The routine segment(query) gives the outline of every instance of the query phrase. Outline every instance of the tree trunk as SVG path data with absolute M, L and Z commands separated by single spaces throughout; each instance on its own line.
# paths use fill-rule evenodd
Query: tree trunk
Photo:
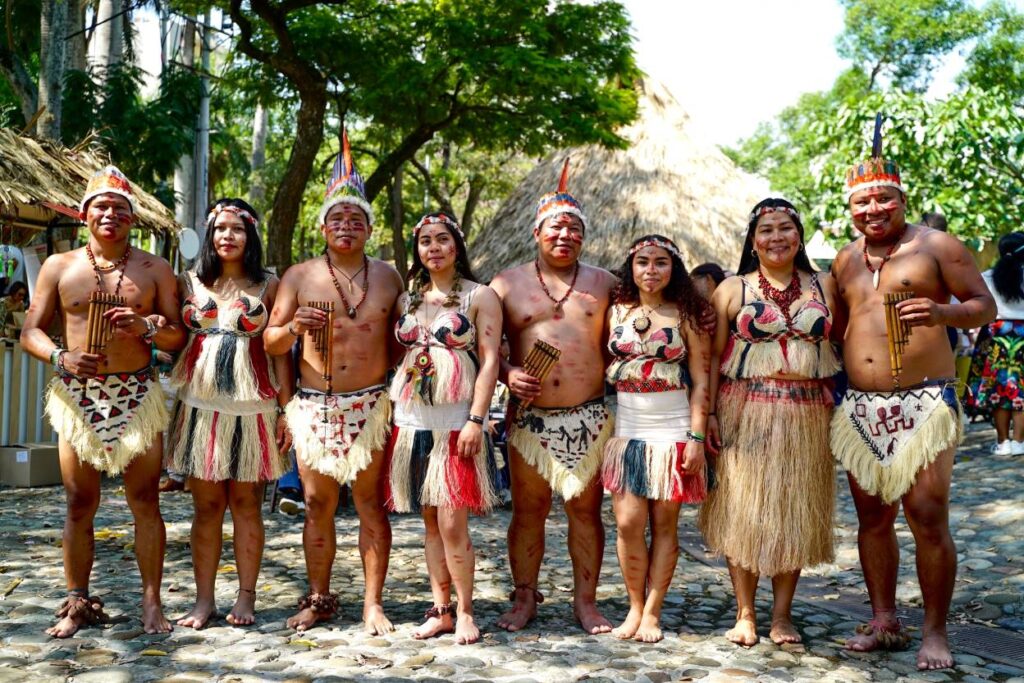
M 468 194 L 463 209 L 461 226 L 464 234 L 469 238 L 473 224 L 474 214 L 486 184 L 484 180 L 478 176 L 473 176 L 470 180 Z
M 122 11 L 122 2 L 118 0 L 99 0 L 96 15 L 96 27 L 91 42 L 90 48 L 92 64 L 100 70 L 101 79 L 105 78 L 105 70 L 111 66 L 120 62 L 123 49 L 123 20 L 121 16 L 113 17 Z
M 300 93 L 300 104 L 296 124 L 296 134 L 284 175 L 277 189 L 267 225 L 268 239 L 267 259 L 269 265 L 277 266 L 277 272 L 281 275 L 292 262 L 292 241 L 307 181 L 323 139 L 324 118 L 327 104 L 326 83 L 322 82 L 303 89 Z
M 390 192 L 392 243 L 394 262 L 396 268 L 404 280 L 408 271 L 408 263 L 403 232 L 404 216 L 404 208 L 402 196 L 403 167 L 400 166 L 393 174 Z
M 26 123 L 30 121 L 37 111 L 38 93 L 35 82 L 29 74 L 20 56 L 9 50 L 6 39 L 0 39 L 0 71 L 8 82 L 12 90 L 18 98 L 23 118 Z
M 85 71 L 87 67 L 87 44 L 85 28 L 86 4 L 78 0 L 68 0 L 68 11 L 67 34 L 74 36 L 67 39 L 67 43 L 65 51 L 65 73 L 69 71 Z
M 269 116 L 267 108 L 263 106 L 262 102 L 257 102 L 253 120 L 251 168 L 250 176 L 249 201 L 257 210 L 262 210 L 266 192 L 263 170 L 266 162 L 266 147 L 269 123 Z
M 68 32 L 68 23 L 69 0 L 43 0 L 41 9 L 40 36 L 40 69 L 38 99 L 38 106 L 47 108 L 37 123 L 37 132 L 40 137 L 56 140 L 60 139 L 62 108 L 62 91 L 65 60 L 66 36 Z
M 193 227 L 195 210 L 194 205 L 194 189 L 193 185 L 194 171 L 193 155 L 182 155 L 174 174 L 175 214 L 176 221 L 182 226 Z M 195 40 L 196 30 L 195 23 L 191 20 L 187 20 L 183 28 L 181 53 L 178 60 L 187 67 L 194 67 L 195 57 Z

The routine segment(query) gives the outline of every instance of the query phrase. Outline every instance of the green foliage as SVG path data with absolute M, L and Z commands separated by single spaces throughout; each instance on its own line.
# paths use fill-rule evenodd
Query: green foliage
M 885 126 L 885 156 L 899 162 L 908 194 L 908 215 L 912 218 L 927 210 L 946 214 L 952 232 L 976 244 L 1017 228 L 1024 199 L 1024 16 L 1000 3 L 979 9 L 957 0 L 842 0 L 847 9 L 846 28 L 839 41 L 841 53 L 854 59 L 856 65 L 838 78 L 831 91 L 805 94 L 774 121 L 762 124 L 753 135 L 726 152 L 745 169 L 766 176 L 774 189 L 795 200 L 819 222 L 832 226 L 833 237 L 851 237 L 848 214 L 843 198 L 845 171 L 850 165 L 868 156 L 874 115 L 880 110 L 890 117 Z M 937 102 L 922 95 L 937 60 L 961 45 L 970 45 L 966 68 L 959 78 L 960 90 Z
M 838 226 L 838 232 L 850 238 L 848 211 L 842 196 L 845 171 L 851 164 L 870 155 L 870 140 L 875 112 L 885 111 L 894 113 L 884 127 L 884 157 L 899 161 L 908 201 L 908 213 L 912 218 L 926 210 L 946 214 L 952 232 L 970 240 L 991 239 L 1019 227 L 1024 205 L 1024 116 L 1008 92 L 998 87 L 987 91 L 970 87 L 942 101 L 930 102 L 917 93 L 876 93 L 840 110 L 822 129 L 814 148 L 822 152 L 813 165 L 819 201 L 812 205 L 814 218 Z
M 872 84 L 878 76 L 886 76 L 896 88 L 921 92 L 926 89 L 932 73 L 940 58 L 965 41 L 978 35 L 985 26 L 983 13 L 975 9 L 965 0 L 840 0 L 846 9 L 844 31 L 836 43 L 840 56 L 847 58 L 870 74 Z
M 67 144 L 73 144 L 93 134 L 118 166 L 135 182 L 153 193 L 170 208 L 174 206 L 173 191 L 165 180 L 172 177 L 181 155 L 192 151 L 200 90 L 198 78 L 186 69 L 170 68 L 163 74 L 157 96 L 147 101 L 141 97 L 142 70 L 129 63 L 120 63 L 109 68 L 102 79 L 98 73 L 73 71 L 66 74 L 62 137 Z

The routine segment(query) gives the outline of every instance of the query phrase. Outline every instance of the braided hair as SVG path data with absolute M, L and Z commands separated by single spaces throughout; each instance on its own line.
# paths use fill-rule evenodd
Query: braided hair
M 447 222 L 455 223 L 454 218 L 444 212 L 432 212 L 423 217 L 419 223 L 438 224 L 444 225 L 451 236 L 456 246 L 455 271 L 452 287 L 442 304 L 443 308 L 457 308 L 461 302 L 462 280 L 476 281 L 475 276 L 472 271 L 465 242 L 459 230 L 453 230 Z M 430 286 L 430 274 L 420 259 L 415 239 L 412 251 L 412 265 L 407 277 L 410 297 L 408 313 L 414 314 L 423 303 L 425 294 Z M 429 221 L 430 217 L 447 219 L 443 221 Z

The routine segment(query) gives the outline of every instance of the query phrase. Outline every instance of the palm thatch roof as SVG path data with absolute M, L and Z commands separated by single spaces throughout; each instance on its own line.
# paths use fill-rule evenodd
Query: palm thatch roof
M 68 149 L 59 144 L 20 136 L 14 130 L 0 128 L 0 225 L 5 228 L 1 242 L 25 246 L 46 227 L 73 225 L 81 223 L 73 216 L 84 193 L 89 178 L 109 161 L 92 149 Z M 144 231 L 168 236 L 176 234 L 180 229 L 169 210 L 153 196 L 134 186 L 138 209 L 135 226 Z
M 673 239 L 683 252 L 687 268 L 709 260 L 728 268 L 737 267 L 750 209 L 768 194 L 768 182 L 739 170 L 715 145 L 694 133 L 686 112 L 664 86 L 649 79 L 640 84 L 639 118 L 619 133 L 631 143 L 626 150 L 609 150 L 593 145 L 560 150 L 543 159 L 513 191 L 470 248 L 475 272 L 486 281 L 504 268 L 533 259 L 536 248 L 531 233 L 537 200 L 543 193 L 555 190 L 565 156 L 572 157 L 568 189 L 581 203 L 589 223 L 582 257 L 585 262 L 608 268 L 619 267 L 629 244 L 642 234 L 661 233 Z

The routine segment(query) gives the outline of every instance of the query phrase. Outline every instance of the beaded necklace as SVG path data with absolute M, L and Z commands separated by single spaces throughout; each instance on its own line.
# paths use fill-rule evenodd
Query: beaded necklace
M 794 269 L 791 281 L 784 289 L 778 289 L 773 286 L 764 275 L 763 271 L 759 266 L 758 271 L 760 289 L 765 297 L 774 302 L 784 315 L 788 327 L 792 324 L 790 309 L 793 303 L 799 299 L 802 293 L 798 271 Z
M 550 292 L 544 280 L 539 264 L 539 259 L 535 259 L 535 269 L 537 278 L 544 293 L 554 305 L 554 309 L 556 313 L 561 313 L 564 304 L 569 298 L 573 291 L 576 283 L 579 271 L 579 264 L 576 263 L 572 280 L 566 293 L 561 299 L 555 299 Z
M 353 306 L 349 301 L 344 292 L 337 278 L 332 264 L 328 254 L 324 253 L 324 258 L 335 288 L 339 294 L 346 309 L 347 314 L 350 319 L 355 319 L 358 310 L 365 300 L 368 292 L 368 259 L 364 253 L 363 257 L 363 265 L 360 270 L 364 273 L 362 287 L 362 295 L 358 302 Z M 358 271 L 350 280 L 350 282 L 358 275 Z
M 122 285 L 126 270 L 125 266 L 130 258 L 132 247 L 129 245 L 120 259 L 115 263 L 105 266 L 99 266 L 88 242 L 85 247 L 87 257 L 94 272 L 97 284 L 98 291 L 104 291 L 102 275 L 119 269 L 120 273 L 115 286 L 114 296 L 118 296 Z

